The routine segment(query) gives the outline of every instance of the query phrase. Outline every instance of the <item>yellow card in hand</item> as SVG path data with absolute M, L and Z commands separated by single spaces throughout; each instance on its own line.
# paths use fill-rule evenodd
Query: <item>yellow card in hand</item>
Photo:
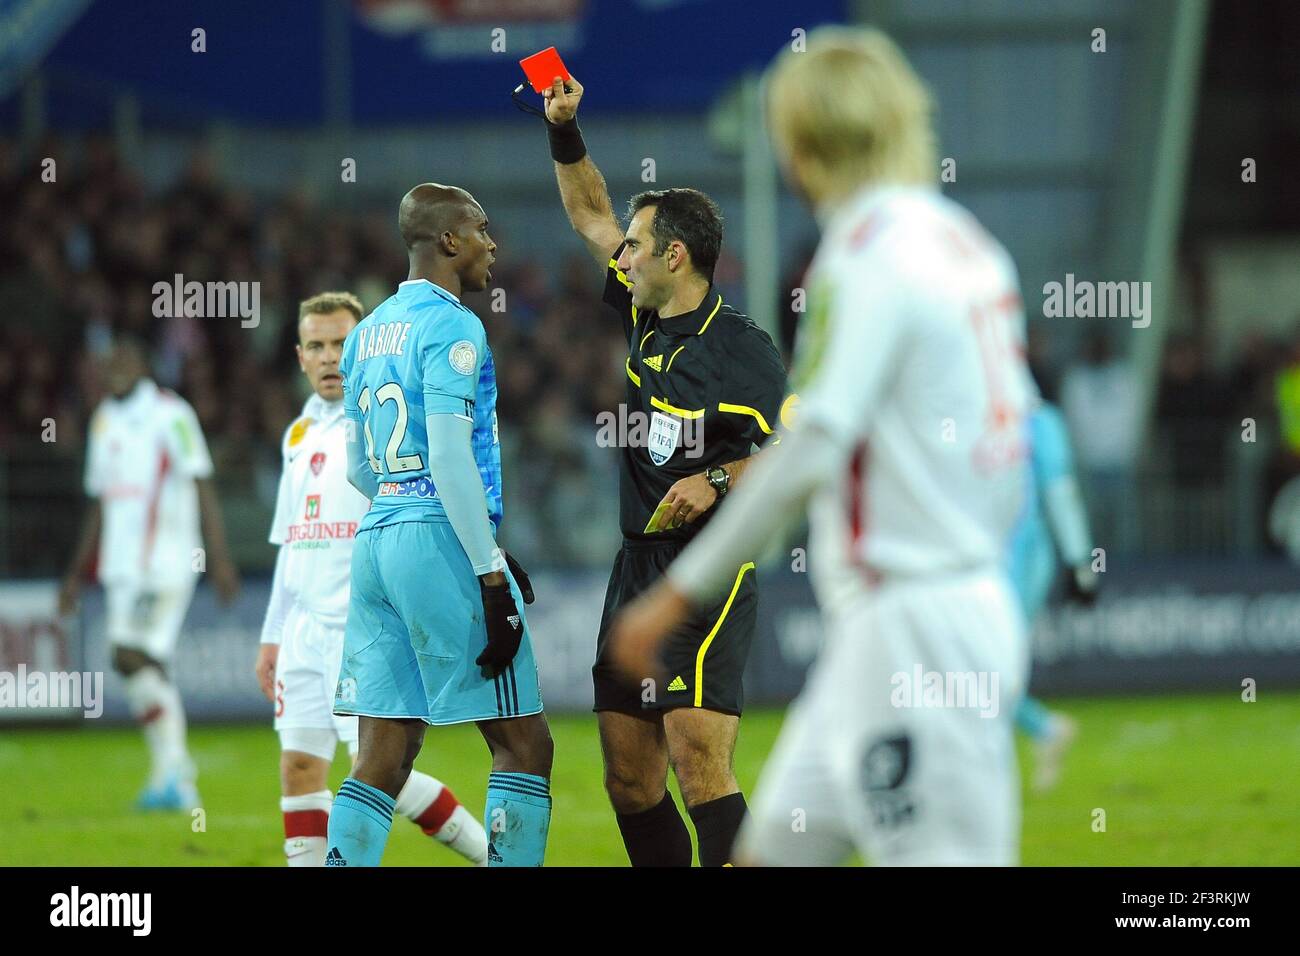
M 647 534 L 652 533 L 656 533 L 662 530 L 673 530 L 681 526 L 682 522 L 679 518 L 666 529 L 659 529 L 657 526 L 664 514 L 670 510 L 671 506 L 665 502 L 661 502 L 649 520 L 643 532 Z

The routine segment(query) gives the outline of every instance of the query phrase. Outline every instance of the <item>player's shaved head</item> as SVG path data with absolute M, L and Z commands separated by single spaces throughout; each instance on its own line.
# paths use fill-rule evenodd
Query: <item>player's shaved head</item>
M 420 243 L 435 242 L 446 232 L 456 233 L 464 222 L 480 208 L 470 193 L 458 187 L 424 182 L 411 189 L 402 199 L 399 209 L 399 230 L 407 250 L 413 252 Z
M 496 246 L 489 235 L 486 213 L 470 193 L 462 188 L 434 183 L 423 183 L 413 188 L 403 197 L 399 209 L 399 229 L 410 260 L 409 279 L 425 279 L 458 296 L 464 291 L 482 291 L 491 280 L 490 268 L 495 259 Z

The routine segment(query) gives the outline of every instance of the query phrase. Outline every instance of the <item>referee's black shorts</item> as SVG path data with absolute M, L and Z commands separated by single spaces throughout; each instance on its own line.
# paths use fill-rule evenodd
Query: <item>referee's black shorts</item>
M 608 658 L 607 637 L 615 613 L 660 579 L 666 569 L 685 547 L 685 542 L 641 542 L 625 540 L 614 564 L 607 589 L 593 669 L 594 711 L 616 711 L 647 718 L 664 711 L 684 707 L 694 707 L 740 716 L 743 706 L 742 678 L 756 626 L 758 601 L 754 566 L 751 562 L 737 569 L 730 588 L 714 603 L 700 609 L 667 639 L 661 658 L 665 671 L 664 683 L 650 687 L 628 681 L 615 671 Z

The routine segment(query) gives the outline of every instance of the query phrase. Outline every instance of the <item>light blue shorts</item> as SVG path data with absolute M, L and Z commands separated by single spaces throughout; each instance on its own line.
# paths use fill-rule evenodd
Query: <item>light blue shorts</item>
M 487 638 L 479 581 L 450 524 L 444 521 L 399 522 L 358 532 L 352 556 L 350 600 L 340 675 L 334 702 L 334 714 L 419 719 L 434 725 L 529 715 L 542 711 L 537 672 L 526 616 L 520 648 L 511 665 L 495 679 L 485 678 L 475 660 L 486 646 Z M 524 617 L 524 604 L 517 584 L 506 570 L 518 611 Z

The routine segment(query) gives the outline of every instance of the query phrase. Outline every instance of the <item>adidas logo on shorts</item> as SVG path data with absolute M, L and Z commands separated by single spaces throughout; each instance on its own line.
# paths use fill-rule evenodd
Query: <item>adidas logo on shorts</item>
M 346 860 L 342 856 L 336 847 L 332 847 L 327 855 L 324 866 L 347 866 Z

